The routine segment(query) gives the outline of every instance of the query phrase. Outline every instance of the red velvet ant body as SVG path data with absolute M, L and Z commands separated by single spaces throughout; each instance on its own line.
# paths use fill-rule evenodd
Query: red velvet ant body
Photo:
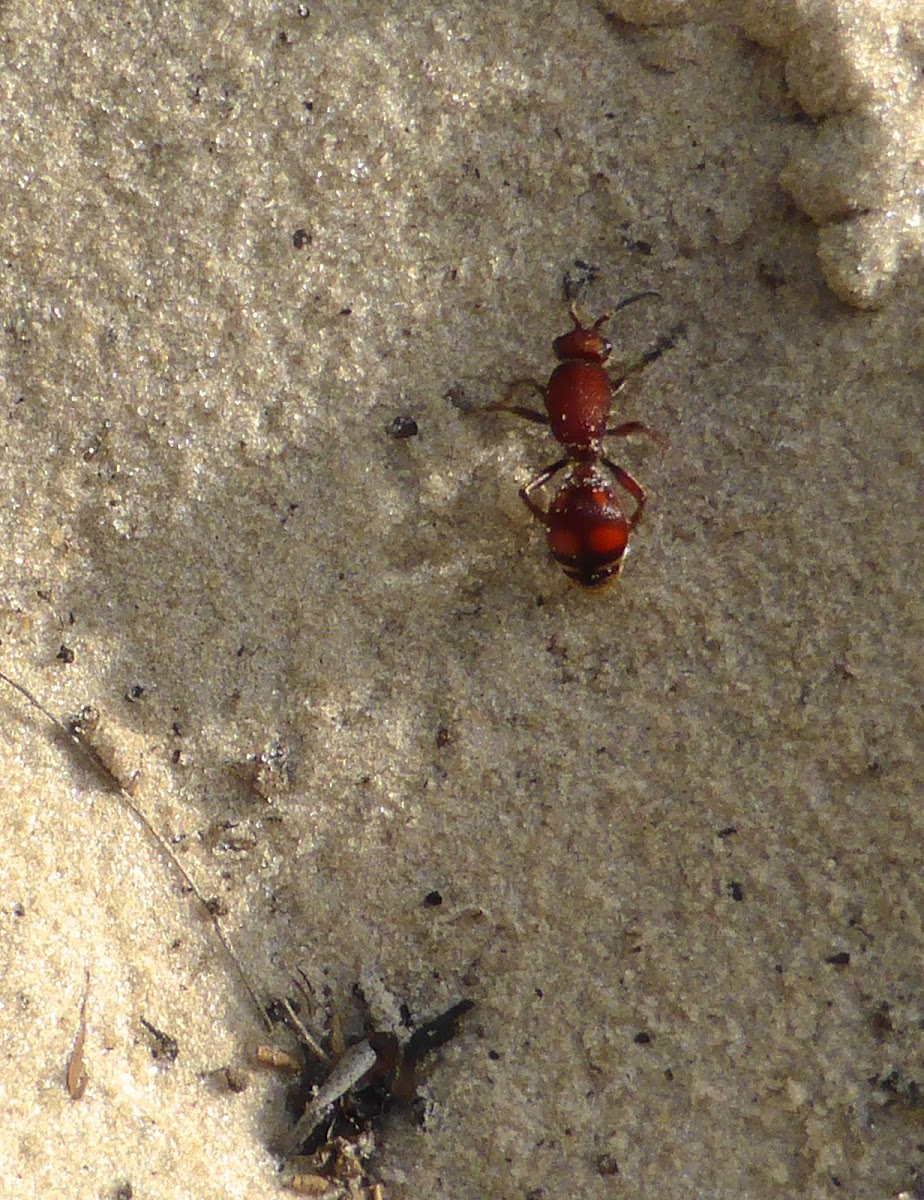
M 612 352 L 612 345 L 599 329 L 614 313 L 641 298 L 658 294 L 649 290 L 629 297 L 589 326 L 585 326 L 572 307 L 573 329 L 555 340 L 553 349 L 559 361 L 546 386 L 533 379 L 518 379 L 510 385 L 504 402 L 486 406 L 488 411 L 508 411 L 534 422 L 549 425 L 554 438 L 565 448 L 565 456 L 540 472 L 520 490 L 520 495 L 532 514 L 545 526 L 550 550 L 569 578 L 585 586 L 598 586 L 619 573 L 628 547 L 629 536 L 641 519 L 646 502 L 646 491 L 631 475 L 604 455 L 604 436 L 625 437 L 639 433 L 663 444 L 663 437 L 637 421 L 608 428 L 613 396 L 632 374 L 643 369 L 661 353 L 659 348 L 612 380 L 604 367 Z M 546 413 L 508 403 L 517 389 L 526 385 L 544 398 Z M 532 493 L 570 466 L 569 474 L 546 508 L 534 499 Z M 613 488 L 610 477 L 635 499 L 634 512 L 626 517 Z

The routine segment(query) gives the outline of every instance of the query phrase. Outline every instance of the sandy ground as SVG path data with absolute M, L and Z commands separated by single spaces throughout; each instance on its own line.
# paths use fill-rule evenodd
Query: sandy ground
M 677 6 L 544 3 L 456 6 L 250 3 L 34 5 L 2 10 L 2 668 L 64 720 L 90 703 L 102 714 L 92 740 L 221 917 L 261 1000 L 289 993 L 302 970 L 318 996 L 349 1015 L 358 978 L 421 1021 L 466 996 L 477 1006 L 428 1074 L 429 1126 L 392 1115 L 374 1168 L 390 1200 L 704 1197 L 708 1200 L 888 1200 L 923 1167 L 924 949 L 919 753 L 921 277 L 919 40 L 906 5 L 816 4 L 810 30 L 794 4 L 743 5 L 741 28 L 698 4 L 691 24 L 657 25 Z M 14 691 L 0 692 L 4 832 L 0 865 L 0 1196 L 166 1200 L 277 1196 L 283 1187 L 271 1144 L 286 1126 L 283 1081 L 248 1064 L 267 1033 L 206 919 L 106 779 Z M 557 455 L 547 431 L 459 408 L 499 399 L 509 379 L 551 370 L 551 340 L 569 325 L 560 281 L 578 259 L 598 269 L 584 297 L 591 314 L 645 287 L 662 294 L 614 319 L 617 353 L 629 360 L 669 333 L 676 344 L 620 395 L 618 420 L 641 419 L 668 435 L 671 448 L 617 447 L 651 497 L 621 581 L 601 595 L 576 591 L 552 562 L 516 488 Z M 64 1085 L 87 980 L 84 1096 L 74 1101 Z M 177 1061 L 158 1059 L 144 1021 L 177 1041 Z M 417 437 L 393 437 L 395 418 L 414 418 Z

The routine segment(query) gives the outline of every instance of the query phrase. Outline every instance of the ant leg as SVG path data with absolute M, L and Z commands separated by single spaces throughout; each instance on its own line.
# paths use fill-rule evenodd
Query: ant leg
M 654 346 L 642 353 L 638 359 L 620 368 L 620 374 L 612 380 L 613 394 L 622 389 L 629 378 L 644 371 L 650 365 L 656 361 L 668 350 L 673 348 L 677 343 L 677 338 L 683 334 L 684 328 L 681 324 L 669 334 L 660 336 Z
M 624 437 L 635 435 L 641 435 L 647 437 L 664 449 L 668 443 L 666 437 L 640 422 L 627 422 L 615 427 L 609 428 L 605 431 L 607 436 Z
M 547 388 L 541 382 L 532 377 L 520 377 L 511 381 L 505 394 L 504 403 L 509 402 L 517 390 L 524 387 L 529 389 L 545 399 Z
M 480 411 L 488 411 L 486 412 L 498 411 L 509 412 L 520 417 L 539 424 L 548 424 L 548 419 L 547 415 L 526 407 L 517 405 L 510 405 L 503 403 L 491 403 L 483 407 Z
M 524 406 L 509 403 L 518 389 L 526 387 L 533 391 L 544 399 L 546 394 L 546 387 L 533 378 L 518 378 L 510 383 L 504 397 L 504 401 L 487 404 L 481 411 L 503 411 L 510 412 L 523 418 L 541 424 L 548 424 L 548 418 L 546 414 Z
M 629 473 L 609 459 L 603 457 L 602 462 L 613 474 L 620 486 L 632 495 L 638 505 L 628 522 L 630 532 L 636 527 L 641 519 L 647 500 L 647 496 L 644 489 Z
M 548 514 L 532 497 L 531 493 L 548 482 L 556 473 L 566 467 L 569 461 L 567 457 L 559 460 L 539 473 L 519 490 L 519 495 L 535 518 L 548 528 L 549 523 Z
M 659 345 L 645 352 L 636 360 L 620 368 L 620 374 L 613 381 L 612 386 L 614 394 L 622 389 L 630 378 L 641 373 L 662 356 L 665 348 Z

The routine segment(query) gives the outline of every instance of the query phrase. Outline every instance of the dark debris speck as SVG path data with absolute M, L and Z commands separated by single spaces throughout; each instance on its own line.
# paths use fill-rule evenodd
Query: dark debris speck
M 391 436 L 397 439 L 407 439 L 415 436 L 419 433 L 417 422 L 409 416 L 402 415 L 394 418 L 386 427 L 386 432 Z

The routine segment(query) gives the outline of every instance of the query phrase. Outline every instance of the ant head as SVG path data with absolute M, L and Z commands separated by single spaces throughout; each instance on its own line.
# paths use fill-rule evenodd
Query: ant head
M 612 343 L 600 332 L 601 326 L 620 310 L 646 297 L 659 297 L 658 292 L 647 290 L 632 295 L 619 302 L 615 307 L 601 316 L 590 326 L 585 326 L 572 304 L 571 311 L 574 329 L 558 338 L 553 343 L 554 352 L 559 361 L 576 360 L 604 365 L 612 353 Z
M 608 318 L 609 314 L 603 317 L 591 327 L 585 327 L 576 314 L 571 312 L 575 323 L 574 329 L 556 339 L 553 344 L 554 353 L 560 361 L 575 360 L 592 363 L 602 364 L 606 362 L 612 352 L 612 343 L 599 332 L 599 325 Z

